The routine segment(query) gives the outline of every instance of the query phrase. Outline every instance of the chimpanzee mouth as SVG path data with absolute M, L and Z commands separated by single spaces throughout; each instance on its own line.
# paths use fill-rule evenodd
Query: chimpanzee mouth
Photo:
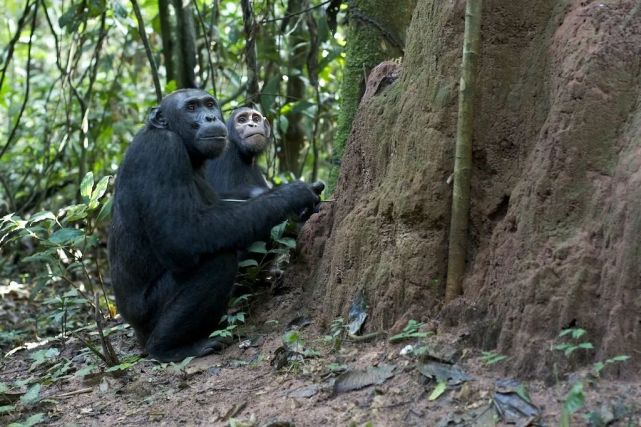
M 221 142 L 226 140 L 226 136 L 203 136 L 199 138 L 199 139 L 203 141 L 212 141 Z

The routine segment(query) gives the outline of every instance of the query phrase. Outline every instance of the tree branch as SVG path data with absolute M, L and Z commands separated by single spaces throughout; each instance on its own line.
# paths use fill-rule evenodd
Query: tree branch
M 7 53 L 5 63 L 3 66 L 0 77 L 0 89 L 2 89 L 5 77 L 6 71 L 11 60 L 14 52 L 15 46 L 18 41 L 23 28 L 25 26 L 27 18 L 31 8 L 32 2 L 26 1 L 25 8 L 18 22 L 18 26 L 16 32 L 14 36 L 9 43 L 7 47 Z
M 139 5 L 137 0 L 131 0 L 135 15 L 137 20 L 139 33 L 141 37 L 150 66 L 156 94 L 157 102 L 160 103 L 162 99 L 162 90 L 160 84 L 157 67 L 155 63 L 147 36 L 145 31 L 144 24 Z
M 34 11 L 32 16 L 30 37 L 29 38 L 28 45 L 26 79 L 26 83 L 25 94 L 23 102 L 14 126 L 10 133 L 6 143 L 0 152 L 0 159 L 4 156 L 16 134 L 17 130 L 18 129 L 27 104 L 29 99 L 30 89 L 31 65 L 31 61 L 32 57 L 31 53 L 33 36 L 35 31 L 38 7 L 38 3 L 36 2 Z

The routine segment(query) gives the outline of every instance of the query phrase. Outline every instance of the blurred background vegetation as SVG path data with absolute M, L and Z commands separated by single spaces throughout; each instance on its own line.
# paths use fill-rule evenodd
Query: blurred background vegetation
M 0 118 L 0 217 L 0 354 L 31 337 L 62 333 L 86 325 L 98 306 L 113 316 L 114 310 L 108 289 L 106 246 L 113 178 L 129 142 L 144 123 L 148 110 L 158 102 L 156 97 L 182 87 L 200 87 L 214 94 L 227 114 L 234 107 L 251 102 L 258 104 L 272 124 L 275 136 L 271 151 L 262 162 L 267 175 L 275 184 L 299 177 L 308 181 L 328 178 L 334 129 L 339 107 L 338 91 L 344 60 L 344 30 L 346 7 L 339 1 L 284 0 L 242 1 L 123 0 L 21 1 L 6 0 L 0 14 L 4 23 L 0 32 Z M 39 304 L 16 304 L 22 298 Z

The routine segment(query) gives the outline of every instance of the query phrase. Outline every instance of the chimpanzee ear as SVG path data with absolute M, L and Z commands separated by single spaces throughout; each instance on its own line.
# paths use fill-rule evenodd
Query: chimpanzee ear
M 155 107 L 151 109 L 149 114 L 148 119 L 149 124 L 156 128 L 165 129 L 168 125 L 167 121 L 164 117 L 159 107 Z
M 268 141 L 271 136 L 271 126 L 267 118 L 265 117 L 264 116 L 265 132 L 265 136 Z

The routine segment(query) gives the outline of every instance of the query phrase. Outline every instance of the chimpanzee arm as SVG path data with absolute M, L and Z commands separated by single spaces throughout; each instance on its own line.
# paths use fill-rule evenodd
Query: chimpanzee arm
M 206 200 L 196 186 L 193 167 L 180 138 L 171 132 L 150 130 L 142 141 L 135 141 L 125 165 L 122 169 L 123 174 L 135 174 L 135 179 L 131 179 L 128 190 L 138 192 L 136 203 L 145 233 L 159 259 L 169 268 L 183 268 L 193 265 L 200 255 L 246 247 L 258 237 L 267 234 L 272 227 L 286 219 L 289 214 L 297 213 L 317 203 L 318 197 L 306 184 L 299 182 L 286 185 L 243 203 L 223 202 L 217 199 Z

